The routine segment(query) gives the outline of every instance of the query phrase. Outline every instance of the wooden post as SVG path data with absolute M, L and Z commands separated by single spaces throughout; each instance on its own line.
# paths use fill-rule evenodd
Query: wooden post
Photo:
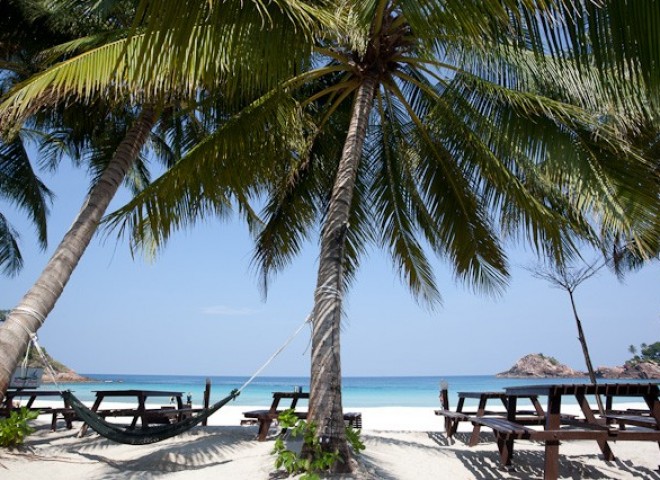
M 445 382 L 441 382 L 440 397 L 440 402 L 443 409 L 448 410 L 449 410 L 448 388 L 448 384 Z
M 204 394 L 204 410 L 208 410 L 210 402 L 211 382 L 210 378 L 206 378 L 206 382 Z M 207 426 L 207 418 L 202 421 L 202 426 Z
M 442 381 L 440 384 L 440 393 L 439 397 L 441 406 L 445 410 L 449 410 L 448 387 L 447 381 Z M 450 431 L 452 427 L 451 419 L 445 415 L 444 424 L 445 422 L 445 431 L 448 436 L 450 435 Z

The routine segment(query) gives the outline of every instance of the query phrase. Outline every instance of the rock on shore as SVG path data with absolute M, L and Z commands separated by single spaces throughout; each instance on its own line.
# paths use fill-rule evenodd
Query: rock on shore
M 72 370 L 55 372 L 56 381 L 59 383 L 78 383 L 91 382 L 94 380 L 87 377 L 82 376 L 78 374 Z M 45 372 L 42 378 L 42 383 L 54 383 L 51 375 Z
M 634 365 L 625 365 L 621 367 L 600 367 L 595 371 L 597 378 L 645 379 L 660 379 L 660 365 L 649 362 L 641 362 Z
M 523 357 L 510 369 L 504 372 L 498 373 L 496 377 L 509 378 L 564 378 L 587 377 L 589 373 L 575 370 L 559 362 L 555 358 L 539 354 L 530 354 Z M 595 372 L 597 378 L 618 379 L 660 379 L 660 365 L 649 362 L 641 362 L 634 365 L 626 365 L 619 367 L 598 367 Z
M 512 368 L 505 372 L 498 373 L 496 377 L 515 378 L 522 378 L 535 377 L 539 378 L 554 377 L 584 377 L 585 373 L 574 370 L 567 366 L 558 362 L 555 358 L 546 356 L 542 354 L 529 354 L 518 360 Z

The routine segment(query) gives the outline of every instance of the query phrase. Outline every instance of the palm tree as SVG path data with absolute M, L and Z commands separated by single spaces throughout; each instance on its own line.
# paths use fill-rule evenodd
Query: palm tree
M 649 110 L 657 110 L 655 72 L 660 66 L 641 29 L 629 28 L 636 18 L 657 18 L 657 4 L 644 4 L 647 16 L 615 2 L 521 2 L 514 5 L 497 1 L 466 5 L 465 1 L 411 1 L 382 0 L 371 2 L 325 2 L 338 7 L 342 30 L 317 38 L 310 68 L 283 83 L 299 104 L 291 104 L 291 118 L 299 107 L 308 115 L 293 136 L 304 135 L 288 161 L 274 165 L 270 183 L 266 178 L 263 186 L 270 191 L 265 225 L 257 235 L 257 257 L 265 276 L 287 264 L 316 225 L 322 224 L 318 277 L 314 300 L 310 410 L 309 417 L 322 431 L 329 449 L 338 450 L 345 461 L 338 467 L 350 469 L 350 456 L 342 428 L 340 333 L 342 298 L 367 244 L 372 240 L 388 250 L 398 271 L 419 299 L 432 304 L 440 298 L 423 244 L 450 261 L 458 278 L 487 291 L 499 291 L 508 276 L 503 239 L 519 235 L 559 264 L 576 253 L 575 236 L 598 242 L 592 219 L 596 218 L 604 231 L 617 230 L 640 238 L 632 213 L 658 210 L 656 190 L 647 195 L 639 186 L 649 175 L 649 166 L 630 151 L 621 134 L 622 124 L 638 121 L 639 105 L 626 101 L 623 85 L 643 85 L 649 89 Z M 187 224 L 199 216 L 198 202 L 206 202 L 226 184 L 200 186 L 193 172 L 213 167 L 213 161 L 202 157 L 216 141 L 211 137 L 150 189 L 137 197 L 115 221 L 134 232 L 137 244 L 145 234 L 158 246 L 168 238 L 173 222 Z M 201 43 L 189 41 L 197 26 L 180 26 L 181 17 L 176 2 L 160 2 L 158 16 L 145 9 L 151 29 L 178 25 L 179 49 L 194 43 L 202 53 Z M 618 109 L 608 122 L 582 91 L 580 81 L 599 82 Z M 554 78 L 567 78 L 556 86 L 565 102 L 543 94 L 546 81 L 541 77 L 551 69 Z M 630 68 L 625 72 L 639 81 L 624 83 L 617 69 L 622 58 Z M 632 35 L 629 42 L 610 42 L 620 31 Z M 229 150 L 222 144 L 220 160 L 227 162 Z M 155 63 L 148 57 L 142 65 L 146 71 Z M 604 26 L 600 30 L 588 29 L 591 24 Z
M 125 142 L 117 148 L 113 166 L 100 175 L 78 218 L 42 273 L 35 285 L 6 317 L 0 329 L 0 362 L 3 373 L 0 377 L 0 397 L 4 396 L 10 376 L 28 344 L 31 334 L 35 332 L 53 307 L 94 232 L 101 215 L 120 184 L 144 142 L 145 132 L 149 132 L 154 121 L 153 113 L 150 109 L 128 134 Z M 74 38 L 78 33 L 92 28 L 91 16 L 77 16 L 78 12 L 72 12 L 69 4 L 64 10 L 61 5 L 54 4 L 46 6 L 40 2 L 20 1 L 8 6 L 9 14 L 3 18 L 6 28 L 3 33 L 17 33 L 3 39 L 2 46 L 9 61 L 3 63 L 5 82 L 17 84 L 44 67 L 39 60 L 41 51 L 54 45 L 58 41 Z M 82 153 L 90 158 L 90 169 L 99 163 L 107 163 L 103 150 L 107 148 L 109 127 L 102 134 L 100 143 L 98 128 L 91 132 L 89 127 L 93 125 L 89 109 L 82 122 L 80 115 L 67 118 L 67 113 L 60 110 L 41 117 L 35 116 L 29 121 L 41 128 L 34 133 L 43 147 L 50 150 L 47 161 L 54 164 L 61 155 L 53 145 L 67 145 L 79 151 L 74 156 L 80 157 Z M 3 172 L 10 173 L 10 166 L 24 178 L 30 178 L 25 173 L 29 164 L 20 136 L 15 135 L 3 143 Z M 105 105 L 98 104 L 95 113 L 100 113 L 101 121 L 97 125 L 115 126 Z M 18 187 L 3 181 L 3 189 L 12 187 L 19 193 Z M 19 179 L 19 175 L 6 178 L 16 183 Z M 28 132 L 27 128 L 22 128 L 21 133 Z
M 171 78 L 170 64 L 166 63 L 149 73 L 159 82 L 159 89 L 154 90 L 135 82 L 140 65 L 134 55 L 149 42 L 149 37 L 114 31 L 77 40 L 51 50 L 49 54 L 66 57 L 63 61 L 39 72 L 9 92 L 0 106 L 0 126 L 11 133 L 16 131 L 24 120 L 41 111 L 56 112 L 64 101 L 97 106 L 100 99 L 106 99 L 117 105 L 132 105 L 139 114 L 113 153 L 112 157 L 97 178 L 76 220 L 61 242 L 36 283 L 7 317 L 0 330 L 0 392 L 6 391 L 10 376 L 25 350 L 33 334 L 39 329 L 54 306 L 91 239 L 110 201 L 136 160 L 158 118 L 158 109 L 167 108 L 168 102 L 185 99 L 192 105 L 202 100 L 202 107 L 210 109 L 212 115 L 222 116 L 228 107 L 219 103 L 221 110 L 217 109 L 219 85 L 230 92 L 243 88 L 241 95 L 235 95 L 233 102 L 240 104 L 253 91 L 269 88 L 276 80 L 266 80 L 253 73 L 263 71 L 278 81 L 284 70 L 289 76 L 293 68 L 300 68 L 280 52 L 259 52 L 258 42 L 265 38 L 264 18 L 270 14 L 260 2 L 256 2 L 242 19 L 232 18 L 230 24 L 222 16 L 218 30 L 200 32 L 207 39 L 214 39 L 225 63 L 214 65 L 190 91 L 179 87 L 184 84 L 177 78 Z M 289 21 L 279 34 L 290 42 L 292 53 L 301 49 L 295 45 L 306 45 L 299 39 L 306 34 L 302 24 L 292 29 Z M 226 205 L 217 194 L 213 211 L 219 213 Z M 242 2 L 225 2 L 223 9 L 235 11 Z M 213 99 L 204 93 L 212 88 L 216 89 Z M 172 60 L 176 57 L 176 50 L 170 50 Z M 193 112 L 189 118 L 196 118 L 197 112 Z M 189 75 L 185 72 L 179 72 L 184 78 Z M 227 35 L 230 30 L 237 38 Z M 68 104 L 64 112 L 73 108 Z M 187 56 L 186 61 L 196 61 Z M 271 39 L 277 37 L 270 32 Z

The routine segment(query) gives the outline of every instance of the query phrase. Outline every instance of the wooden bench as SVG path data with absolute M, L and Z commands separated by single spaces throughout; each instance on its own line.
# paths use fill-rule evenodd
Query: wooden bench
M 48 413 L 52 413 L 51 428 L 52 431 L 56 431 L 57 427 L 57 420 L 61 417 L 65 423 L 66 429 L 72 429 L 72 422 L 79 419 L 75 411 L 71 408 L 52 408 Z
M 195 408 L 181 408 L 181 409 L 170 407 L 165 407 L 160 409 L 150 409 L 146 410 L 147 420 L 149 424 L 162 424 L 175 423 L 190 417 L 196 413 L 203 411 L 203 409 Z
M 111 417 L 127 417 L 132 419 L 131 427 L 135 428 L 137 421 L 142 415 L 144 415 L 148 425 L 155 424 L 165 424 L 174 423 L 189 417 L 195 413 L 203 411 L 203 409 L 195 408 L 185 408 L 164 407 L 155 409 L 145 409 L 142 414 L 137 410 L 133 408 L 121 409 L 112 409 L 98 410 L 96 413 L 104 418 Z
M 250 420 L 254 420 L 259 426 L 257 439 L 260 441 L 264 441 L 273 422 L 278 420 L 279 416 L 284 410 L 270 411 L 272 410 L 255 410 L 253 411 L 242 412 L 245 418 Z M 345 425 L 357 429 L 362 429 L 362 417 L 360 412 L 347 412 L 343 414 Z M 299 419 L 306 420 L 307 418 L 307 411 L 295 411 L 294 413 Z M 249 424 L 246 421 L 243 425 Z
M 257 439 L 260 441 L 265 441 L 272 423 L 278 420 L 279 416 L 285 409 L 278 408 L 281 399 L 292 400 L 289 409 L 293 410 L 297 417 L 306 421 L 308 415 L 306 411 L 295 411 L 297 403 L 300 399 L 309 399 L 309 393 L 303 393 L 300 388 L 300 391 L 288 392 L 273 392 L 273 400 L 270 409 L 248 411 L 243 413 L 245 420 L 240 423 L 243 425 L 254 422 L 259 424 Z M 346 412 L 344 415 L 344 421 L 346 425 L 357 429 L 362 428 L 362 420 L 361 413 L 357 412 Z
M 549 445 L 559 445 L 559 440 L 593 440 L 604 442 L 612 436 L 610 430 L 597 428 L 537 430 L 521 424 L 503 418 L 483 417 L 474 417 L 469 420 L 474 424 L 487 427 L 493 430 L 500 456 L 501 469 L 512 470 L 513 440 L 522 440 L 539 441 Z M 614 455 L 608 450 L 609 454 L 604 454 L 606 460 L 615 460 Z
M 520 423 L 514 422 L 503 418 L 483 417 L 475 417 L 470 419 L 471 422 L 490 428 L 500 437 L 507 439 L 518 439 L 544 441 L 553 440 L 573 440 L 578 439 L 591 440 L 606 439 L 610 436 L 616 433 L 604 426 L 595 427 L 585 424 L 586 428 L 543 430 L 534 429 Z
M 488 402 L 497 401 L 506 409 L 509 401 L 504 392 L 494 391 L 458 392 L 458 404 L 455 412 L 449 409 L 448 388 L 444 384 L 440 391 L 440 402 L 443 409 L 435 410 L 435 414 L 445 418 L 445 430 L 448 438 L 452 438 L 457 431 L 459 423 L 463 421 L 469 421 L 472 417 L 507 418 L 507 410 L 486 410 Z M 519 423 L 527 425 L 541 425 L 545 420 L 545 413 L 540 405 L 536 396 L 525 395 L 521 397 L 530 400 L 534 410 L 516 410 Z M 474 422 L 472 432 L 468 445 L 473 446 L 478 445 L 481 425 Z M 478 401 L 478 408 L 473 411 L 464 410 L 466 399 L 473 399 Z
M 469 413 L 455 412 L 450 410 L 444 409 L 435 410 L 435 415 L 441 416 L 445 417 L 445 429 L 447 437 L 450 438 L 456 433 L 458 426 L 459 422 L 463 421 L 467 421 L 470 417 Z
M 621 429 L 625 429 L 625 425 L 629 425 L 653 429 L 656 429 L 657 425 L 655 419 L 649 416 L 643 415 L 606 414 L 601 417 L 608 421 L 612 421 L 620 426 Z

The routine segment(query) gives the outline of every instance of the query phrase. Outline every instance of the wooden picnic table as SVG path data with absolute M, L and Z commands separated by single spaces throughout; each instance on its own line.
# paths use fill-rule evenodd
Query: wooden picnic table
M 77 417 L 59 391 L 53 390 L 30 390 L 19 388 L 17 389 L 8 389 L 5 395 L 5 401 L 4 405 L 0 411 L 3 416 L 8 416 L 11 411 L 15 408 L 14 403 L 14 399 L 28 397 L 27 402 L 21 406 L 37 412 L 41 415 L 52 414 L 51 429 L 55 432 L 58 417 L 62 416 L 68 429 L 72 429 L 72 421 Z M 61 399 L 63 403 L 63 408 L 51 407 L 35 407 L 34 404 L 37 399 L 44 398 L 50 399 L 54 397 Z
M 545 443 L 544 480 L 554 480 L 558 478 L 560 441 L 573 440 L 596 440 L 606 460 L 614 460 L 614 455 L 607 441 L 649 441 L 660 442 L 660 405 L 658 384 L 648 383 L 610 383 L 608 384 L 567 384 L 518 386 L 505 389 L 508 404 L 506 420 L 499 419 L 475 418 L 471 420 L 493 429 L 496 435 L 501 463 L 504 468 L 510 468 L 515 439 L 539 440 Z M 608 407 L 615 400 L 627 397 L 643 398 L 649 408 L 648 415 L 636 411 L 634 415 L 610 415 L 606 413 L 601 419 L 596 417 L 587 396 L 602 395 L 608 397 Z M 546 396 L 548 400 L 543 430 L 533 430 L 517 422 L 517 399 L 524 395 Z M 566 397 L 575 397 L 583 415 L 581 419 L 561 416 L 562 400 Z M 624 426 L 618 428 L 607 421 L 608 417 L 618 425 Z M 635 429 L 626 429 L 625 425 L 636 425 Z M 560 428 L 568 425 L 572 428 Z
M 508 397 L 504 391 L 464 391 L 458 393 L 458 403 L 455 411 L 450 411 L 446 393 L 441 393 L 441 400 L 444 409 L 436 410 L 435 414 L 445 416 L 445 428 L 447 436 L 451 438 L 456 432 L 461 421 L 469 421 L 473 417 L 507 417 Z M 534 395 L 521 394 L 517 398 L 528 399 L 531 403 L 534 410 L 518 410 L 517 414 L 520 422 L 529 425 L 539 425 L 545 420 L 545 413 L 538 400 L 538 396 Z M 479 442 L 480 424 L 474 423 L 469 445 L 474 446 Z M 464 410 L 466 399 L 478 400 L 477 410 Z M 486 410 L 488 404 L 494 401 L 504 409 L 496 410 Z
M 265 441 L 270 427 L 274 421 L 278 419 L 280 413 L 288 409 L 293 409 L 295 414 L 301 419 L 307 419 L 307 411 L 295 411 L 298 401 L 309 399 L 309 393 L 300 391 L 293 392 L 273 392 L 273 400 L 269 410 L 256 410 L 243 412 L 244 417 L 248 419 L 256 419 L 259 426 L 257 437 L 258 441 Z M 345 412 L 344 419 L 347 424 L 355 428 L 361 428 L 361 414 L 356 412 Z M 282 399 L 291 400 L 288 408 L 282 409 L 278 408 Z
M 183 398 L 183 392 L 177 391 L 142 390 L 132 389 L 127 390 L 105 390 L 95 391 L 96 398 L 91 410 L 105 417 L 132 417 L 130 428 L 134 428 L 140 418 L 142 428 L 147 428 L 150 423 L 160 423 L 167 422 L 171 419 L 180 420 L 183 415 L 193 413 L 196 409 L 188 408 L 184 407 Z M 104 400 L 118 398 L 134 398 L 137 402 L 137 408 L 121 409 L 100 409 L 101 405 Z M 173 399 L 176 403 L 176 407 L 163 407 L 155 409 L 146 409 L 146 401 L 150 398 L 164 398 Z M 81 428 L 78 436 L 84 436 L 89 425 L 85 424 Z

